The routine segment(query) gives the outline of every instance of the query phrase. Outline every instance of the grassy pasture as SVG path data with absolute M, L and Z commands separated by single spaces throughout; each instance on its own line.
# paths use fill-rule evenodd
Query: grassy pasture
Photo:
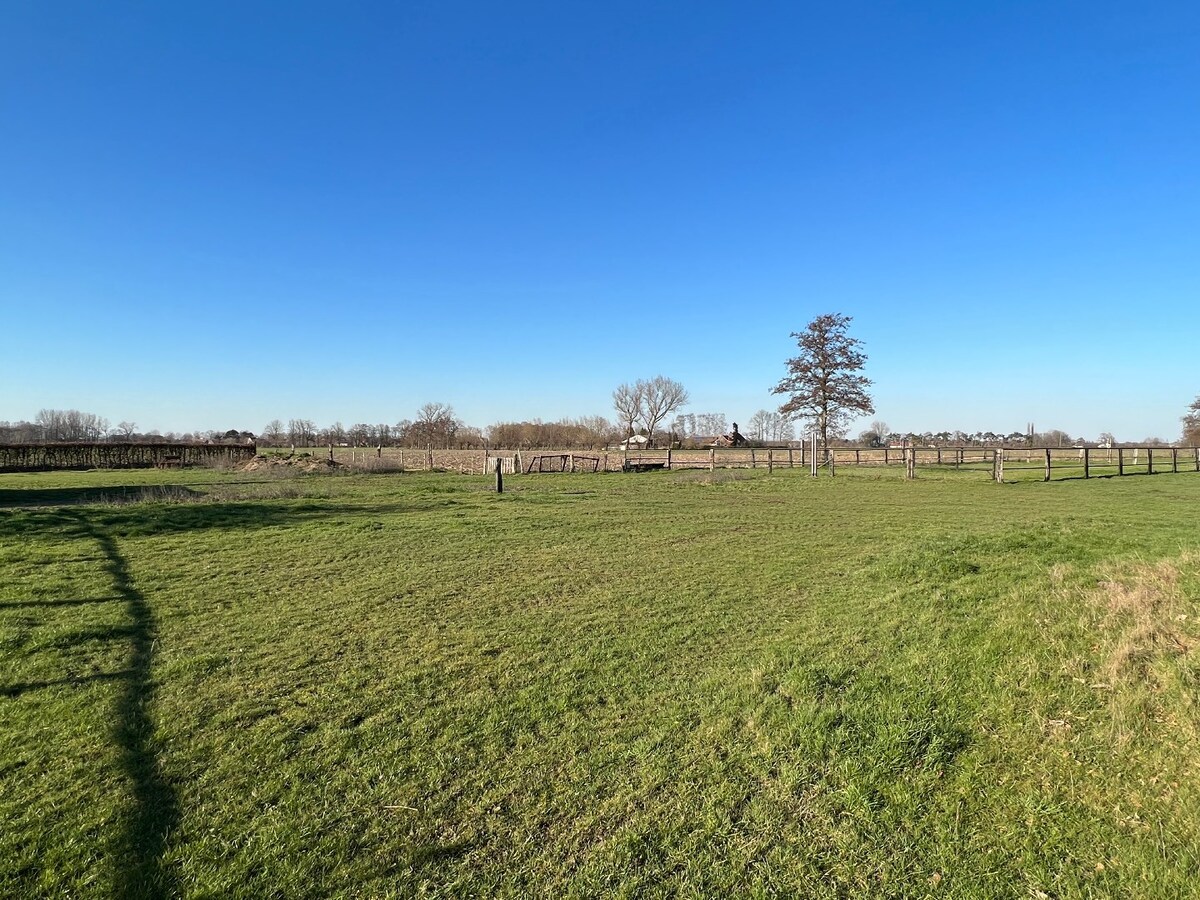
M 0 880 L 0 896 L 444 896 L 1193 897 L 1200 882 L 1200 650 L 1200 475 L 994 485 L 977 471 L 939 470 L 905 483 L 895 471 L 844 468 L 836 480 L 777 470 L 509 477 L 501 497 L 484 477 L 416 474 L 271 477 L 219 472 L 100 472 L 0 475 Z

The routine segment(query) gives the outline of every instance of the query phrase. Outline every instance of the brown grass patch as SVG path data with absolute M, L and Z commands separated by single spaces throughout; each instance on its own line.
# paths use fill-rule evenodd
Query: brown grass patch
M 1198 640 L 1186 630 L 1194 611 L 1195 601 L 1189 603 L 1181 588 L 1182 568 L 1196 565 L 1196 556 L 1186 555 L 1177 561 L 1163 560 L 1155 563 L 1139 565 L 1116 577 L 1099 581 L 1094 597 L 1104 614 L 1101 625 L 1116 635 L 1101 669 L 1104 675 L 1113 680 L 1147 677 L 1155 660 L 1164 657 L 1188 654 L 1196 645 Z
M 1187 671 L 1195 667 L 1190 656 L 1200 644 L 1200 637 L 1196 633 L 1197 596 L 1189 596 L 1186 589 L 1200 561 L 1200 555 L 1188 553 L 1175 559 L 1129 565 L 1107 574 L 1085 595 L 1096 614 L 1095 624 L 1103 636 L 1096 648 L 1100 658 L 1095 672 L 1100 681 L 1091 686 L 1109 691 L 1109 707 L 1113 728 L 1112 739 L 1122 745 L 1154 723 L 1164 723 L 1164 709 L 1190 709 Z M 1187 713 L 1189 733 L 1196 724 Z M 1184 724 L 1171 715 L 1175 729 Z

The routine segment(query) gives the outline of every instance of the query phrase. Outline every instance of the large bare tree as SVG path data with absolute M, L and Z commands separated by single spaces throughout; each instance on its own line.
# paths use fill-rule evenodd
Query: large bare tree
M 772 391 L 789 396 L 779 409 L 784 416 L 802 420 L 819 433 L 824 447 L 828 450 L 830 434 L 842 434 L 853 415 L 875 413 L 868 389 L 872 382 L 861 373 L 866 361 L 860 342 L 847 333 L 851 317 L 838 314 L 823 314 L 811 321 L 804 331 L 791 334 L 797 341 L 800 353 L 787 361 L 788 373 Z
M 644 417 L 644 381 L 640 380 L 634 384 L 621 384 L 613 393 L 613 407 L 617 415 L 618 424 L 622 427 L 626 439 L 634 434 L 634 425 Z
M 668 416 L 686 404 L 689 399 L 688 393 L 682 384 L 664 376 L 659 375 L 651 379 L 638 381 L 643 399 L 643 419 L 646 429 L 646 435 L 652 442 L 656 428 L 666 420 Z
M 267 443 L 274 445 L 278 445 L 282 443 L 286 435 L 285 429 L 283 423 L 277 418 L 267 423 L 263 428 L 261 438 Z

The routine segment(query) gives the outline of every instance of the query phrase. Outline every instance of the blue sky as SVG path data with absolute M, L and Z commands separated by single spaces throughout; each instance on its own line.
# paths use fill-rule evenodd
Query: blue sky
M 723 412 L 738 422 L 779 401 L 770 394 L 795 346 L 789 335 L 823 312 L 847 313 L 867 352 L 878 416 L 898 430 L 1061 428 L 1078 436 L 1177 437 L 1180 415 L 1200 390 L 1195 351 L 1200 321 L 1200 4 L 1024 3 L 55 3 L 8 1 L 0 19 L 0 419 L 32 419 L 40 408 L 75 408 L 161 430 L 259 429 L 273 417 L 395 423 L 428 401 L 449 402 L 467 423 L 611 413 L 611 390 L 621 382 L 663 373 L 689 387 L 692 412 Z

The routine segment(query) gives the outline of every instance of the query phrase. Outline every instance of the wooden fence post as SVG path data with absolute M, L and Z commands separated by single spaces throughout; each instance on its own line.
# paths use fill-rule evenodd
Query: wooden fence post
M 1172 448 L 1172 472 L 1177 474 L 1178 470 L 1178 452 L 1177 448 Z
M 1051 449 L 1047 448 L 1044 450 L 1045 456 L 1045 466 L 1044 481 L 1049 482 L 1051 479 Z
M 769 475 L 773 472 L 773 450 L 769 448 L 768 449 L 767 466 Z
M 710 472 L 715 471 L 715 448 L 710 448 L 710 453 L 709 468 Z
M 1124 476 L 1123 453 L 1123 448 L 1117 447 L 1118 476 Z
M 756 456 L 755 449 L 751 447 L 750 451 L 751 457 L 751 469 L 756 468 Z
M 994 478 L 997 483 L 1003 483 L 1003 467 L 1004 455 L 1002 447 L 995 452 L 994 461 Z
M 1090 478 L 1089 456 L 1089 448 L 1084 447 L 1082 451 L 1083 453 L 1083 460 L 1084 478 L 1086 479 Z
M 789 445 L 788 452 L 788 468 L 794 468 L 793 451 Z
M 811 473 L 812 477 L 816 477 L 818 473 L 817 442 L 817 437 L 814 431 L 811 437 L 811 448 L 810 459 Z
M 667 454 L 667 463 L 666 468 L 669 470 L 672 466 L 672 448 L 668 447 Z
M 1154 474 L 1153 461 L 1153 448 L 1149 447 L 1147 450 L 1147 474 Z

